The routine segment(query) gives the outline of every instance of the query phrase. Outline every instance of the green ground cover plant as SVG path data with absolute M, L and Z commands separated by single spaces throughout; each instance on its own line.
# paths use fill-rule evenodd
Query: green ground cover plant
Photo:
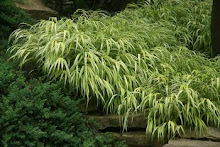
M 14 67 L 11 64 L 13 63 L 7 63 L 4 59 L 0 59 L 0 147 L 29 146 L 64 146 L 85 147 L 122 146 L 126 145 L 122 142 L 115 141 L 114 137 L 109 133 L 101 133 L 96 131 L 97 123 L 91 119 L 90 120 L 86 120 L 78 107 L 79 100 L 74 100 L 69 97 L 67 92 L 61 88 L 62 84 L 58 83 L 44 82 L 40 79 L 31 79 L 28 82 L 21 71 L 16 71 Z
M 151 139 L 156 138 L 160 140 L 169 139 L 177 135 L 181 136 L 184 132 L 184 128 L 188 128 L 201 134 L 205 132 L 207 126 L 212 126 L 219 127 L 220 123 L 220 69 L 219 67 L 220 61 L 219 57 L 211 59 L 207 57 L 211 54 L 209 26 L 210 24 L 211 0 L 207 0 L 202 2 L 194 0 L 167 0 L 162 3 L 155 2 L 153 6 L 147 2 L 139 6 L 135 5 L 131 5 L 122 12 L 111 17 L 100 11 L 87 11 L 79 10 L 69 19 L 56 20 L 56 18 L 39 22 L 28 29 L 24 29 L 20 28 L 11 34 L 10 39 L 11 46 L 8 51 L 12 54 L 12 58 L 20 61 L 20 65 L 30 65 L 35 69 L 39 69 L 45 73 L 49 79 L 62 81 L 74 91 L 80 93 L 86 100 L 88 106 L 91 99 L 97 101 L 97 105 L 100 105 L 106 113 L 112 113 L 120 115 L 125 115 L 124 120 L 124 130 L 127 130 L 127 116 L 138 113 L 143 113 L 148 121 L 146 130 L 147 136 Z

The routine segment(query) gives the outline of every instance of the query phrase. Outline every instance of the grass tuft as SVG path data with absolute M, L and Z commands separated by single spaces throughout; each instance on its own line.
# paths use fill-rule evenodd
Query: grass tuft
M 146 132 L 150 140 L 156 138 L 160 140 L 169 139 L 184 133 L 184 128 L 188 127 L 198 133 L 204 133 L 208 125 L 211 126 L 219 127 L 220 121 L 220 68 L 218 67 L 220 63 L 219 57 L 212 59 L 205 57 L 210 53 L 210 35 L 209 30 L 211 6 L 211 0 L 201 2 L 188 0 L 184 1 L 176 0 L 168 0 L 159 5 L 154 5 L 144 4 L 140 6 L 130 6 L 122 12 L 111 17 L 102 12 L 95 11 L 90 13 L 79 9 L 73 16 L 72 19 L 65 19 L 57 20 L 54 17 L 49 20 L 43 20 L 29 29 L 19 29 L 13 32 L 10 37 L 11 46 L 8 51 L 13 54 L 11 58 L 19 60 L 21 66 L 26 65 L 35 65 L 45 73 L 51 79 L 57 79 L 63 81 L 74 90 L 84 96 L 88 104 L 91 99 L 96 99 L 98 105 L 101 105 L 106 113 L 111 113 L 128 116 L 137 113 L 144 113 L 148 121 Z M 124 130 L 129 125 L 124 117 Z

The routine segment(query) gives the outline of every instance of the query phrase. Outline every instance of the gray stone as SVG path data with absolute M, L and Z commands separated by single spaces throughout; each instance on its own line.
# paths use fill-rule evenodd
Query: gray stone
M 216 128 L 208 127 L 207 132 L 207 138 L 211 138 L 209 139 L 214 140 L 220 142 L 220 130 Z
M 42 0 L 29 0 L 27 4 L 23 4 L 15 2 L 16 6 L 24 10 L 32 16 L 32 18 L 39 20 L 42 19 L 48 19 L 50 17 L 54 17 L 58 16 L 58 12 L 55 12 L 57 11 L 51 9 L 43 4 L 41 1 Z
M 194 139 L 207 140 L 211 140 L 215 141 L 220 142 L 220 130 L 216 128 L 208 127 L 207 130 L 207 132 L 203 134 L 196 134 L 195 132 L 187 130 L 185 130 L 185 135 L 182 136 L 182 138 L 190 139 Z
M 220 142 L 208 141 L 203 140 L 199 140 L 183 139 L 178 139 L 174 140 L 171 140 L 167 143 L 169 144 L 167 144 L 162 147 L 220 147 Z

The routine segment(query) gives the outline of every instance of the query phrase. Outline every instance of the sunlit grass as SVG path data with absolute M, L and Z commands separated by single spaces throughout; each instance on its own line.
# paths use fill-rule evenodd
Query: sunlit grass
M 220 91 L 220 61 L 218 56 L 214 59 L 208 59 L 204 54 L 193 51 L 198 51 L 210 53 L 210 36 L 209 31 L 211 1 L 200 2 L 188 0 L 184 1 L 169 0 L 158 7 L 145 4 L 140 6 L 132 5 L 128 8 L 112 17 L 98 11 L 92 12 L 86 12 L 80 9 L 73 15 L 73 19 L 65 19 L 57 20 L 53 18 L 49 20 L 43 20 L 28 29 L 19 29 L 12 33 L 10 37 L 11 48 L 9 50 L 13 59 L 18 59 L 21 66 L 25 64 L 41 69 L 51 79 L 55 79 L 62 80 L 75 91 L 83 95 L 89 105 L 90 99 L 96 99 L 98 105 L 103 106 L 103 110 L 107 113 L 111 113 L 128 116 L 137 113 L 143 113 L 148 121 L 146 131 L 149 138 L 157 138 L 161 140 L 183 134 L 184 128 L 188 127 L 198 133 L 203 133 L 207 126 L 212 126 L 219 127 L 220 117 L 219 103 Z M 124 130 L 129 125 L 124 117 Z

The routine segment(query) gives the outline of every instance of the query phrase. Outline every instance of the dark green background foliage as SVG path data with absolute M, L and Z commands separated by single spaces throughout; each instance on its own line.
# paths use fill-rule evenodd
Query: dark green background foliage
M 32 23 L 32 21 L 28 14 L 26 13 L 22 10 L 16 7 L 13 1 L 14 0 L 1 0 L 0 3 L 0 31 L 1 29 L 0 35 L 0 39 L 4 38 L 6 39 L 9 34 L 14 30 L 17 28 L 18 28 L 19 24 L 24 22 L 28 23 Z
M 77 0 L 73 0 L 75 3 L 79 5 L 79 7 L 84 7 L 82 6 L 86 7 L 85 6 L 89 9 L 102 9 L 106 10 L 110 12 L 114 12 L 117 11 L 124 9 L 127 4 L 133 2 L 138 1 L 136 0 Z
M 62 86 L 58 83 L 42 83 L 40 79 L 34 79 L 27 81 L 21 72 L 15 71 L 12 66 L 11 66 L 2 59 L 1 58 L 0 67 L 0 138 L 0 146 L 7 146 L 11 147 L 18 146 L 73 146 L 75 147 L 80 146 L 112 146 L 123 146 L 122 142 L 115 142 L 113 137 L 109 133 L 101 134 L 95 132 L 95 126 L 97 126 L 95 122 L 91 120 L 87 121 L 79 111 L 78 106 L 78 101 L 72 100 L 70 97 L 63 93 Z
M 96 9 L 105 10 L 109 12 L 112 13 L 123 10 L 126 6 L 129 3 L 142 1 L 144 0 L 66 0 L 68 1 L 62 0 L 41 0 L 41 1 L 55 9 L 62 15 L 67 15 L 65 16 L 72 15 L 77 9 L 94 10 L 98 10 Z M 61 7 L 61 3 L 66 3 L 62 6 Z

